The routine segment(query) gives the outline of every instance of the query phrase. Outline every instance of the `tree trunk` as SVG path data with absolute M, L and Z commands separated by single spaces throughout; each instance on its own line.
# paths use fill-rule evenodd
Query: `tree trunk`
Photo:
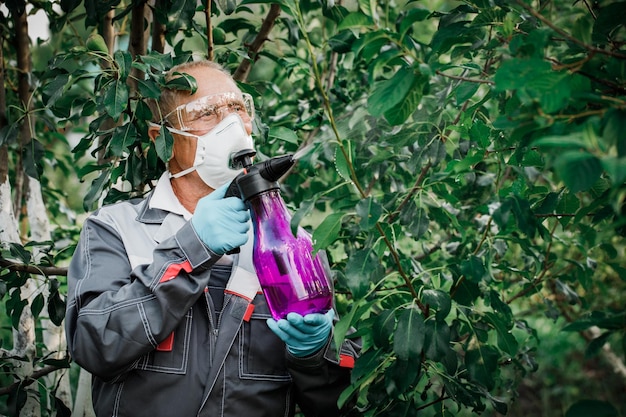
M 20 142 L 22 146 L 30 142 L 32 136 L 30 111 L 32 106 L 31 97 L 31 91 L 29 78 L 31 73 L 30 48 L 30 41 L 28 31 L 28 24 L 26 11 L 15 18 L 17 61 L 19 72 L 18 90 L 20 102 L 26 115 L 22 122 L 20 133 Z M 16 365 L 16 372 L 20 379 L 29 378 L 33 372 L 32 361 L 36 354 L 35 343 L 35 321 L 29 307 L 23 309 L 19 322 L 18 329 L 13 331 L 13 355 L 27 359 Z M 22 197 L 25 186 L 24 181 L 26 177 L 23 167 L 23 160 L 20 156 L 19 164 L 16 168 L 16 196 L 15 201 L 16 213 L 21 212 Z M 38 390 L 29 389 L 27 400 L 20 414 L 36 417 L 40 415 L 39 396 Z M 21 297 L 25 300 L 33 300 L 37 292 L 37 284 L 33 279 L 29 279 L 21 288 Z M 19 243 L 19 236 L 13 236 L 11 242 Z
M 27 209 L 31 235 L 30 240 L 37 242 L 51 241 L 52 237 L 50 229 L 50 223 L 42 196 L 40 181 L 29 177 L 27 204 Z M 55 325 L 48 317 L 42 316 L 40 320 L 42 329 L 43 341 L 51 358 L 60 359 L 66 357 L 66 341 L 64 327 Z M 69 374 L 65 369 L 49 374 L 44 379 L 47 389 L 56 389 L 56 396 L 70 408 L 72 403 Z M 38 274 L 35 279 L 37 293 L 42 292 L 47 301 L 49 294 L 47 281 Z M 33 255 L 35 262 L 39 263 L 40 259 L 35 247 Z

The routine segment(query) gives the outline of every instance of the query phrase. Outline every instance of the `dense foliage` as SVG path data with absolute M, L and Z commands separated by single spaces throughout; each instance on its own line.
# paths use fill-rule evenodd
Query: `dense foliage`
M 626 188 L 626 2 L 496 0 L 438 1 L 285 1 L 279 2 L 219 0 L 210 6 L 185 0 L 149 3 L 150 27 L 162 28 L 163 49 L 153 36 L 145 50 L 135 44 L 135 16 L 142 1 L 64 1 L 32 3 L 50 16 L 51 38 L 34 46 L 32 110 L 24 109 L 9 87 L 0 144 L 9 150 L 10 175 L 17 178 L 22 160 L 25 172 L 41 181 L 51 220 L 56 224 L 54 242 L 14 244 L 4 250 L 1 276 L 8 316 L 16 327 L 22 310 L 30 305 L 36 315 L 45 308 L 59 324 L 59 280 L 50 279 L 51 295 L 33 300 L 20 299 L 20 288 L 32 271 L 17 266 L 31 264 L 34 246 L 48 252 L 38 266 L 62 266 L 70 255 L 83 211 L 147 192 L 160 174 L 171 151 L 172 139 L 166 132 L 153 144 L 148 138 L 146 121 L 152 117 L 147 101 L 158 98 L 164 72 L 175 63 L 209 56 L 233 70 L 243 89 L 254 96 L 260 117 L 255 120 L 255 136 L 260 156 L 296 152 L 300 162 L 283 181 L 284 195 L 294 212 L 294 221 L 312 229 L 317 248 L 328 251 L 335 275 L 340 322 L 334 335 L 338 342 L 352 325 L 365 344 L 342 402 L 357 401 L 350 415 L 423 416 L 524 413 L 523 387 L 549 363 L 541 363 L 556 333 L 588 341 L 577 360 L 592 361 L 620 386 L 626 379 L 623 362 L 626 343 L 625 280 Z M 612 416 L 626 415 L 619 390 L 612 387 L 592 398 L 576 392 L 566 403 L 547 401 L 541 415 L 586 416 L 590 407 Z M 34 115 L 31 142 L 17 135 L 28 111 Z M 103 27 L 108 10 L 113 10 L 112 25 L 119 31 L 114 48 Z M 10 39 L 14 21 L 3 15 L 3 38 Z M 185 78 L 175 87 L 193 90 L 195 80 Z M 20 12 L 20 2 L 11 2 L 8 17 Z M 44 346 L 35 360 L 48 364 Z M 5 60 L 16 52 L 5 42 Z M 82 210 L 72 198 L 82 191 Z

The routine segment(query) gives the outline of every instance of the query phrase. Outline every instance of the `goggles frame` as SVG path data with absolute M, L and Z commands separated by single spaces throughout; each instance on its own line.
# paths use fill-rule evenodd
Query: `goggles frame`
M 219 123 L 223 116 L 224 109 L 228 109 L 228 113 L 237 113 L 241 116 L 245 115 L 254 121 L 255 112 L 253 99 L 251 95 L 247 93 L 226 92 L 206 95 L 190 102 L 178 106 L 163 117 L 164 122 L 172 127 L 169 118 L 175 114 L 175 119 L 180 127 L 176 129 L 183 131 L 199 130 L 197 128 L 193 128 L 189 125 L 203 117 L 216 117 L 215 124 Z

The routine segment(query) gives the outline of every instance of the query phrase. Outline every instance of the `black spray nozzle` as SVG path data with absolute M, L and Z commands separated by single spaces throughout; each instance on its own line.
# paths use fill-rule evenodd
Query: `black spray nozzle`
M 274 189 L 281 189 L 277 181 L 295 164 L 296 161 L 292 154 L 275 157 L 256 164 L 251 164 L 251 159 L 257 153 L 251 150 L 245 150 L 237 153 L 232 158 L 235 165 L 243 167 L 245 171 L 232 181 L 237 184 L 239 195 L 243 200 L 247 200 L 254 196 L 266 191 Z
M 259 172 L 262 177 L 269 181 L 276 181 L 286 174 L 289 170 L 296 162 L 292 154 L 275 157 L 265 161 L 258 164 L 259 168 Z

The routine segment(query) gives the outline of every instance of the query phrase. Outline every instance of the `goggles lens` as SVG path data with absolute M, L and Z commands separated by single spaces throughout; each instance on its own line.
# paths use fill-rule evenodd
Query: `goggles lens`
M 234 113 L 238 113 L 244 120 L 247 118 L 254 120 L 254 103 L 251 95 L 246 93 L 239 94 L 232 92 L 208 95 L 193 101 L 179 106 L 165 116 L 164 118 L 170 125 L 176 119 L 182 131 L 208 129 L 218 124 L 227 114 Z M 194 124 L 193 128 L 189 125 Z

